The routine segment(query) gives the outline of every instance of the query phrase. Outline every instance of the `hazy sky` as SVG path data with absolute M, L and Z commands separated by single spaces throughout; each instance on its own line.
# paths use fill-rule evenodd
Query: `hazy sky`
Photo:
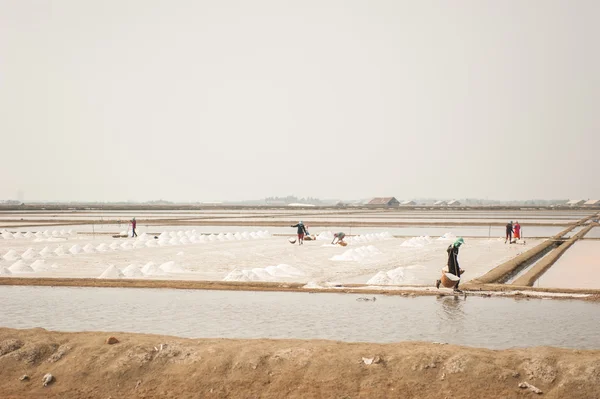
M 0 126 L 1 142 L 0 198 L 15 198 L 21 189 L 27 200 L 238 200 L 290 194 L 345 199 L 392 195 L 402 200 L 418 197 L 513 199 L 540 198 L 600 198 L 600 161 L 600 1 L 504 0 L 446 0 L 442 1 L 362 0 L 256 0 L 248 1 L 66 0 L 60 1 L 0 0 Z

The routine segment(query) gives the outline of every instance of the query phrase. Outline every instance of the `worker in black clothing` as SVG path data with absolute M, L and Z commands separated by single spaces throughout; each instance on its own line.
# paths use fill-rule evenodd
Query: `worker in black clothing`
M 512 244 L 513 225 L 513 222 L 511 220 L 506 226 L 506 232 L 505 245 L 507 241 Z
M 448 257 L 448 261 L 447 265 L 449 273 L 454 275 L 460 278 L 461 274 L 465 271 L 460 268 L 458 260 L 458 255 L 460 246 L 465 243 L 463 237 L 459 237 L 456 241 L 447 248 Z M 458 281 L 454 288 L 454 292 L 461 292 L 458 287 L 459 285 Z M 436 287 L 439 288 L 442 280 L 436 280 Z

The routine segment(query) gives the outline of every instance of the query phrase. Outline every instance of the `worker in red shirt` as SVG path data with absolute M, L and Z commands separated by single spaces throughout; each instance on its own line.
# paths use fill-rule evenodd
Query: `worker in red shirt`
M 137 237 L 137 234 L 135 230 L 136 228 L 136 220 L 134 216 L 132 220 L 131 219 L 132 231 L 132 237 Z
M 513 236 L 515 240 L 517 240 L 521 238 L 521 227 L 518 221 L 517 220 L 513 227 Z

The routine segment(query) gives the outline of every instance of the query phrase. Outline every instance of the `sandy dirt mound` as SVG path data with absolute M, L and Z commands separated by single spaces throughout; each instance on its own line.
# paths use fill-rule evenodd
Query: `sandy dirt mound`
M 38 329 L 26 330 L 0 329 L 0 390 L 3 398 L 179 398 L 444 398 L 520 398 L 538 396 L 527 388 L 519 388 L 519 384 L 526 382 L 542 390 L 544 398 L 600 398 L 600 351 L 578 351 L 549 348 L 540 348 L 498 351 L 425 343 L 372 344 L 364 343 L 343 343 L 328 341 L 267 340 L 183 339 L 164 336 L 118 333 L 113 335 L 120 341 L 112 345 L 106 344 L 109 333 L 59 333 Z M 56 378 L 48 387 L 43 387 L 42 378 L 49 372 Z M 24 374 L 30 378 L 21 381 Z

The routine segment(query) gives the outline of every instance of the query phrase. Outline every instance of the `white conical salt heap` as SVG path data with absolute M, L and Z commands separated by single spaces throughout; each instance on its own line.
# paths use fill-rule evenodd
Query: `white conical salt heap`
M 77 244 L 74 244 L 69 250 L 70 253 L 74 254 L 78 254 L 82 251 L 81 247 Z
M 114 250 L 116 250 L 120 248 L 118 243 L 117 242 L 113 242 L 109 245 L 109 249 L 110 248 Z
M 31 259 L 35 257 L 36 255 L 35 251 L 32 249 L 34 248 L 30 248 L 26 250 L 21 256 L 22 259 Z
M 190 240 L 185 236 L 184 236 L 180 238 L 180 243 L 186 245 L 186 244 L 190 244 Z
M 133 264 L 129 264 L 122 272 L 125 277 L 133 278 L 138 277 L 144 277 L 144 275 L 140 269 L 140 268 Z
M 14 250 L 12 249 L 7 252 L 7 253 L 3 255 L 3 258 L 6 260 L 15 260 L 19 258 L 19 256 L 17 252 Z
M 119 246 L 123 249 L 131 249 L 132 247 L 132 246 L 131 242 L 127 241 L 125 241 Z
M 55 254 L 61 256 L 59 255 L 64 255 L 65 253 L 65 251 L 62 245 L 60 246 L 54 250 L 54 252 Z
M 8 239 L 6 240 L 13 239 L 14 239 L 14 237 L 10 232 L 6 231 L 3 231 L 1 235 L 3 239 Z
M 96 251 L 99 252 L 104 252 L 108 251 L 109 248 L 107 244 L 103 243 L 101 243 L 96 247 Z
M 20 232 L 16 232 L 13 234 L 13 238 L 16 239 L 20 239 L 24 238 L 23 234 Z
M 33 238 L 34 236 L 34 234 L 28 231 L 29 232 L 27 232 L 22 236 L 25 238 Z
M 122 272 L 115 266 L 111 265 L 97 278 L 102 279 L 116 279 L 123 278 L 124 276 Z
M 52 252 L 49 248 L 47 246 L 43 248 L 39 253 L 40 256 L 49 256 Z
M 154 262 L 147 262 L 141 269 L 141 271 L 146 274 L 155 266 Z
M 150 239 L 146 241 L 145 244 L 146 247 L 155 247 L 159 246 L 159 240 L 151 239 Z
M 12 275 L 12 272 L 7 268 L 3 266 L 1 266 L 0 269 L 0 276 L 5 276 Z
M 87 253 L 91 253 L 95 252 L 95 248 L 94 247 L 90 242 L 83 247 L 83 251 Z
M 43 233 L 41 231 L 37 231 L 34 235 L 35 237 L 39 238 L 43 237 Z
M 38 259 L 32 263 L 30 267 L 35 271 L 37 272 L 39 271 L 43 271 L 48 270 L 49 267 L 48 266 L 44 260 L 40 259 Z
M 185 272 L 185 271 L 182 267 L 178 265 L 173 261 L 169 261 L 164 263 L 160 265 L 160 269 L 168 273 L 180 273 Z
M 157 266 L 152 262 L 148 262 L 141 270 L 145 275 L 149 276 L 164 275 L 165 273 L 164 271 Z
M 18 260 L 18 261 L 12 264 L 9 268 L 9 270 L 13 273 L 31 273 L 35 271 L 29 266 L 25 264 L 22 260 Z

